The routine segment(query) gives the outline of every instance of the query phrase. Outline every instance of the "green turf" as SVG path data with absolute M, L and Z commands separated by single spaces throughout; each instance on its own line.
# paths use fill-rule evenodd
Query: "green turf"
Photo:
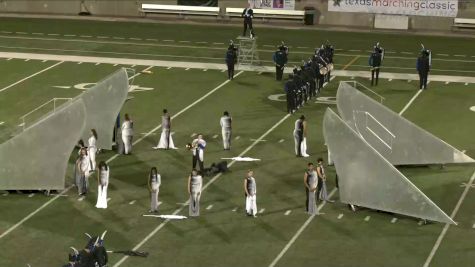
M 106 245 L 108 249 L 120 250 L 133 248 L 163 222 L 159 219 L 142 217 L 149 205 L 146 177 L 151 166 L 157 166 L 163 178 L 159 199 L 163 203 L 160 207 L 161 214 L 172 214 L 187 200 L 186 177 L 190 168 L 191 154 L 183 148 L 192 133 L 203 133 L 208 143 L 205 159 L 206 164 L 237 155 L 253 145 L 245 155 L 263 160 L 252 163 L 236 162 L 229 172 L 219 177 L 203 192 L 200 218 L 169 222 L 139 249 L 150 252 L 149 259 L 129 258 L 122 266 L 268 266 L 308 218 L 304 211 L 303 173 L 307 161 L 326 156 L 322 133 L 322 120 L 325 108 L 337 106 L 310 102 L 295 114 L 286 119 L 254 146 L 252 139 L 259 138 L 285 116 L 285 103 L 269 100 L 268 95 L 282 93 L 283 82 L 276 82 L 270 73 L 245 72 L 173 120 L 173 138 L 179 149 L 175 151 L 156 151 L 151 148 L 158 142 L 160 130 L 135 145 L 131 156 L 120 156 L 111 162 L 110 202 L 107 210 L 95 209 L 96 182 L 91 179 L 91 192 L 84 201 L 79 202 L 74 188 L 0 240 L 0 266 L 58 266 L 65 261 L 68 246 L 82 247 L 85 242 L 84 232 L 97 234 L 107 229 Z M 436 223 L 420 226 L 417 219 L 365 210 L 353 213 L 339 202 L 323 206 L 323 215 L 315 218 L 277 264 L 283 266 L 422 266 L 444 225 Z M 166 108 L 174 115 L 225 81 L 225 74 L 217 70 L 207 70 L 154 67 L 150 75 L 140 75 L 134 79 L 134 84 L 155 89 L 149 91 L 129 93 L 134 98 L 126 103 L 121 112 L 131 114 L 135 127 L 135 141 L 160 123 L 161 109 Z M 403 115 L 407 118 L 475 158 L 473 143 L 473 112 L 468 109 L 475 104 L 472 84 L 432 82 Z M 8 127 L 14 127 L 18 117 L 54 97 L 75 97 L 81 90 L 57 88 L 52 86 L 71 86 L 80 83 L 95 82 L 120 67 L 108 64 L 76 63 L 65 62 L 56 67 L 0 93 L 0 121 L 5 121 Z M 235 37 L 228 27 L 210 27 L 205 37 L 202 26 L 169 25 L 165 27 L 149 24 L 61 21 L 62 25 L 53 20 L 25 20 L 1 19 L 0 30 L 86 35 L 98 35 L 152 38 L 181 40 L 219 42 Z M 460 184 L 468 181 L 474 170 L 473 165 L 456 165 L 443 168 L 439 166 L 400 168 L 404 174 L 446 212 L 450 215 L 464 189 Z M 205 62 L 219 59 L 192 59 L 193 49 L 174 46 L 163 47 L 12 39 L 0 38 L 0 46 L 24 46 L 29 48 L 66 49 L 81 49 L 83 55 L 98 55 L 93 51 L 112 52 L 109 57 L 149 58 L 149 53 L 186 57 L 173 59 Z M 474 193 L 470 191 L 455 219 L 460 226 L 451 226 L 431 266 L 470 266 L 475 257 L 470 240 L 474 233 Z M 389 51 L 418 51 L 414 36 L 285 30 L 286 42 L 298 41 L 298 45 L 312 47 L 327 35 L 343 49 L 368 49 L 375 38 L 382 41 Z M 36 194 L 33 198 L 14 194 L 0 197 L 0 234 L 52 198 Z M 378 87 L 370 88 L 385 99 L 382 103 L 398 113 L 417 92 L 417 81 L 381 79 Z M 56 63 L 48 62 L 1 59 L 0 68 L 6 74 L 0 83 L 3 87 Z M 255 170 L 258 190 L 258 208 L 266 210 L 255 219 L 244 217 L 243 178 L 248 168 Z M 296 158 L 293 154 L 292 130 L 295 119 L 305 113 L 309 122 L 309 159 Z M 222 151 L 219 118 L 224 110 L 228 110 L 234 118 L 233 137 L 232 151 Z M 463 53 L 470 44 L 469 40 L 434 37 L 421 37 L 431 48 L 442 50 L 443 42 L 453 41 L 455 45 L 450 53 Z M 281 38 L 276 29 L 265 29 L 259 36 L 261 44 L 278 42 Z M 415 59 L 406 55 L 399 59 L 388 58 L 387 63 L 402 68 L 413 68 Z M 339 81 L 353 80 L 347 77 L 336 77 L 319 96 L 330 97 L 335 96 Z M 201 57 L 222 57 L 222 45 L 208 45 L 218 49 L 204 49 L 196 54 Z M 348 64 L 359 53 L 345 52 L 335 58 L 339 69 Z M 467 62 L 457 68 L 457 62 L 451 62 L 446 69 L 475 70 L 473 63 Z M 328 167 L 329 191 L 334 188 L 334 168 Z M 110 150 L 98 155 L 98 160 L 107 160 L 115 154 Z M 112 265 L 122 259 L 121 255 L 111 254 L 110 259 Z M 77 54 L 73 52 L 30 50 L 44 53 Z M 369 81 L 358 76 L 355 80 L 369 87 Z M 365 65 L 366 58 L 362 57 L 353 65 Z M 67 180 L 67 187 L 72 183 L 70 165 Z M 367 90 L 360 89 L 375 99 L 380 98 Z M 398 72 L 413 73 L 410 69 L 399 69 Z M 187 216 L 187 206 L 178 213 Z M 25 51 L 22 49 L 0 49 L 4 51 Z M 351 71 L 365 68 L 348 66 Z M 72 38 L 61 36 L 44 36 L 65 39 Z M 300 54 L 295 54 L 292 59 L 298 61 Z M 393 217 L 399 218 L 396 223 L 390 223 Z M 364 221 L 365 216 L 372 216 L 368 222 Z M 7 37 L 15 34 L 1 33 Z M 116 54 L 130 52 L 135 54 Z

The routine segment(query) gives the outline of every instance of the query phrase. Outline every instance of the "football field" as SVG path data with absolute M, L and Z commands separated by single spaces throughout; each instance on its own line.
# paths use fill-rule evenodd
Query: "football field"
M 112 151 L 102 151 L 96 161 L 106 160 L 111 168 L 108 209 L 96 209 L 97 181 L 91 178 L 89 195 L 82 201 L 72 185 L 72 166 L 78 151 L 72 151 L 65 190 L 58 195 L 0 193 L 0 266 L 59 266 L 66 262 L 69 247 L 83 248 L 87 240 L 84 233 L 99 234 L 107 230 L 105 245 L 108 250 L 136 250 L 150 252 L 147 258 L 109 254 L 109 266 L 370 266 L 471 266 L 475 260 L 475 165 L 419 166 L 398 168 L 422 191 L 459 224 L 450 226 L 438 223 L 422 224 L 418 219 L 363 209 L 353 212 L 338 200 L 333 166 L 327 168 L 328 186 L 334 203 L 319 203 L 321 215 L 312 217 L 305 213 L 303 176 L 307 162 L 328 156 L 322 133 L 323 115 L 328 106 L 336 111 L 334 99 L 340 81 L 356 81 L 369 87 L 369 79 L 358 71 L 367 71 L 368 51 L 377 40 L 388 50 L 379 85 L 370 89 L 384 98 L 383 104 L 471 157 L 475 157 L 475 80 L 475 53 L 470 48 L 474 40 L 465 38 L 266 28 L 258 31 L 259 53 L 264 65 L 271 66 L 271 54 L 282 39 L 291 46 L 291 66 L 311 56 L 314 48 L 328 39 L 336 46 L 336 75 L 316 99 L 312 99 L 294 115 L 287 114 L 282 82 L 276 82 L 272 72 L 237 70 L 235 79 L 228 82 L 225 71 L 214 63 L 222 64 L 228 41 L 235 38 L 240 28 L 229 26 L 206 27 L 197 25 L 148 24 L 140 23 L 11 19 L 2 18 L 0 30 L 0 142 L 7 140 L 19 127 L 21 116 L 53 98 L 75 97 L 101 79 L 122 67 L 135 70 L 128 99 L 120 113 L 132 115 L 135 132 L 132 155 L 117 155 Z M 148 213 L 150 202 L 147 183 L 149 169 L 156 165 L 162 177 L 159 199 L 161 214 L 188 215 L 187 180 L 191 165 L 191 153 L 184 146 L 201 132 L 208 143 L 205 156 L 205 165 L 238 155 L 261 159 L 255 162 L 240 162 L 228 160 L 229 172 L 204 178 L 200 217 L 183 220 L 167 220 L 141 216 Z M 416 58 L 420 41 L 433 51 L 433 79 L 425 91 L 418 91 L 418 80 L 414 80 Z M 257 186 L 258 218 L 250 218 L 244 215 L 243 180 L 248 169 L 254 169 Z M 295 120 L 304 113 L 308 120 L 308 143 L 310 158 L 295 158 L 292 132 Z M 172 134 L 177 150 L 153 150 L 160 137 L 161 113 L 166 107 L 172 115 Z M 223 151 L 219 119 L 226 109 L 233 117 L 232 149 Z M 448 52 L 443 44 L 449 41 L 454 44 Z M 140 73 L 146 68 L 151 74 Z

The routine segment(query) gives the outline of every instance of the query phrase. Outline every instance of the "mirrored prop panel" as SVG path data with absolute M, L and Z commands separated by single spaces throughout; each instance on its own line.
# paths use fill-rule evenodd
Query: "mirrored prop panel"
M 49 114 L 25 129 L 19 134 L 14 136 L 4 143 L 0 145 L 0 189 L 5 190 L 59 190 L 64 189 L 66 172 L 71 152 L 84 130 L 86 111 L 83 100 L 78 99 L 75 101 L 69 102 L 59 107 L 56 111 Z
M 337 96 L 337 105 L 339 113 L 342 119 L 367 142 L 390 162 L 394 165 L 446 164 L 449 163 L 468 163 L 475 162 L 475 160 L 466 155 L 452 146 L 406 119 L 360 91 L 347 82 L 341 82 L 338 89 Z
M 455 224 L 455 222 L 376 150 L 360 136 L 360 134 L 346 124 L 335 112 L 328 108 L 325 113 L 323 125 L 324 137 L 334 163 L 339 180 L 339 190 L 341 202 L 383 211 L 395 213 L 418 218 L 445 223 Z
M 86 107 L 86 126 L 80 138 L 84 141 L 87 147 L 87 141 L 91 135 L 91 129 L 95 129 L 98 135 L 96 146 L 99 149 L 112 149 L 113 142 L 112 141 L 114 127 L 118 115 L 127 97 L 129 86 L 128 77 L 126 69 L 122 68 L 100 81 L 94 86 L 77 97 L 83 100 Z

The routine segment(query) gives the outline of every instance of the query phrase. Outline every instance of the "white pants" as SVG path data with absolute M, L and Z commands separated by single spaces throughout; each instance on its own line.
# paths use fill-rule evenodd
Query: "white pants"
M 222 128 L 222 136 L 224 149 L 230 149 L 231 141 L 231 130 L 229 129 Z
M 88 147 L 88 154 L 92 164 L 91 169 L 91 170 L 95 170 L 96 168 L 96 158 L 97 148 L 95 147 Z
M 252 195 L 252 196 L 250 195 L 246 196 L 246 213 L 254 215 L 258 214 L 257 213 L 257 209 L 256 194 Z
M 129 135 L 122 134 L 122 138 L 124 145 L 124 154 L 128 154 L 131 153 L 132 147 L 132 140 L 133 136 Z
M 158 211 L 158 200 L 159 190 L 156 190 L 151 192 L 151 211 Z
M 104 186 L 99 185 L 98 188 L 98 196 L 96 206 L 96 208 L 101 208 L 106 209 L 107 207 L 107 189 L 108 185 Z
M 159 142 L 156 148 L 161 149 L 165 149 L 169 148 L 172 149 L 177 149 L 174 145 L 174 143 L 169 129 L 163 129 L 161 135 Z M 168 136 L 168 141 L 167 139 Z
M 309 157 L 309 155 L 307 153 L 307 148 L 306 137 L 304 137 L 301 144 L 301 155 L 304 157 Z
M 199 213 L 200 209 L 199 203 L 200 205 L 200 200 L 201 192 L 199 191 L 193 191 L 193 189 L 190 196 L 189 207 L 189 216 L 199 216 L 200 212 Z

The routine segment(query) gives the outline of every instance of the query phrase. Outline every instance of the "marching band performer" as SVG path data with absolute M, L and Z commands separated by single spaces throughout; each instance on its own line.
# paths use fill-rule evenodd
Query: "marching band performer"
M 325 46 L 323 48 L 323 53 L 326 63 L 327 61 L 327 66 L 328 72 L 326 77 L 326 81 L 329 82 L 330 82 L 331 71 L 333 70 L 333 65 L 334 49 L 333 47 L 327 39 Z
M 187 146 L 188 148 L 192 150 L 192 156 L 193 154 L 192 163 L 192 168 L 194 169 L 196 168 L 196 164 L 198 163 L 200 168 L 200 172 L 203 172 L 204 168 L 204 150 L 206 146 L 206 142 L 203 138 L 203 134 L 198 134 L 198 137 L 192 141 L 192 143 Z
M 162 131 L 160 139 L 158 145 L 152 148 L 156 149 L 165 149 L 167 150 L 171 148 L 176 150 L 171 134 L 171 118 L 166 108 L 165 110 L 164 108 L 162 118 L 162 122 L 161 127 L 162 125 Z
M 251 39 L 254 38 L 255 34 L 253 30 L 252 22 L 253 16 L 253 11 L 250 4 L 248 4 L 248 7 L 244 9 L 241 15 L 244 19 L 244 28 L 242 36 L 246 36 L 247 29 L 249 26 L 250 33 L 250 37 Z
M 428 76 L 431 68 L 431 51 L 425 48 L 423 44 L 421 44 L 422 48 L 420 55 L 417 59 L 417 62 L 416 67 L 419 74 L 420 79 L 420 83 L 419 88 L 422 89 L 427 89 Z
M 295 121 L 295 127 L 293 133 L 295 144 L 295 152 L 297 157 L 302 157 L 302 153 L 301 148 L 302 148 L 303 134 L 305 117 L 303 114 L 300 118 Z
M 277 51 L 273 54 L 273 61 L 275 62 L 276 68 L 276 79 L 277 81 L 281 81 L 283 76 L 285 65 L 287 64 L 288 60 L 288 47 L 284 45 L 283 41 L 281 45 L 282 46 L 279 46 Z
M 92 164 L 91 169 L 93 171 L 95 171 L 96 167 L 96 155 L 97 151 L 96 142 L 98 137 L 97 133 L 95 129 L 91 129 L 91 136 L 88 140 L 88 145 L 89 143 L 88 150 L 88 154 L 90 158 Z
M 195 169 L 193 169 L 188 179 L 188 192 L 190 196 L 189 207 L 189 216 L 199 216 L 199 204 L 201 195 L 202 187 L 202 176 L 197 173 L 199 172 Z
M 369 65 L 371 69 L 371 86 L 373 86 L 373 84 L 378 85 L 379 75 L 381 65 L 384 58 L 384 49 L 381 47 L 379 41 L 374 47 L 372 52 L 369 58 Z
M 302 121 L 302 138 L 300 150 L 302 156 L 304 157 L 308 157 L 311 155 L 307 154 L 307 144 L 306 140 L 307 134 L 307 122 L 304 116 L 302 115 L 302 117 L 301 117 Z
M 128 114 L 125 114 L 124 117 L 124 123 L 123 123 L 121 128 L 122 138 L 124 145 L 124 154 L 128 155 L 129 154 L 130 154 L 132 149 L 133 129 L 133 122 L 130 118 Z
M 232 129 L 232 118 L 229 114 L 228 111 L 224 111 L 223 115 L 220 119 L 220 125 L 222 129 L 222 134 L 224 150 L 230 150 L 231 141 Z
M 235 65 L 237 62 L 237 49 L 234 45 L 233 41 L 231 40 L 227 51 L 225 57 L 225 61 L 227 66 L 228 74 L 228 80 L 233 80 L 234 76 Z
M 326 184 L 326 176 L 325 171 L 323 165 L 323 160 L 322 158 L 318 158 L 317 163 L 318 187 L 317 185 L 317 196 L 319 200 L 329 202 L 334 202 L 334 201 L 329 199 Z
M 245 179 L 244 180 L 244 187 L 246 199 L 245 207 L 246 211 L 246 214 L 249 216 L 257 217 L 257 211 L 256 194 L 257 190 L 255 178 L 253 176 L 253 171 L 249 170 Z
M 315 197 L 318 184 L 318 176 L 316 171 L 315 171 L 313 163 L 308 163 L 308 166 L 306 171 L 304 175 L 304 183 L 306 191 L 306 209 L 307 213 L 312 214 L 310 215 L 318 214 L 318 210 L 316 204 L 316 197 Z
M 159 190 L 161 183 L 161 176 L 158 172 L 156 167 L 152 167 L 148 178 L 148 185 L 151 197 L 151 207 L 149 211 L 151 213 L 158 213 L 158 198 Z
M 82 196 L 86 195 L 88 190 L 88 178 L 90 174 L 92 164 L 89 157 L 87 153 L 87 148 L 81 148 L 79 157 L 76 161 L 74 175 L 75 173 L 75 181 L 76 185 L 78 188 L 78 193 L 81 197 Z
M 109 180 L 109 166 L 103 161 L 102 160 L 99 164 L 99 169 L 97 174 L 98 182 L 98 196 L 96 206 L 96 208 L 101 208 L 106 209 L 107 207 L 107 191 Z

